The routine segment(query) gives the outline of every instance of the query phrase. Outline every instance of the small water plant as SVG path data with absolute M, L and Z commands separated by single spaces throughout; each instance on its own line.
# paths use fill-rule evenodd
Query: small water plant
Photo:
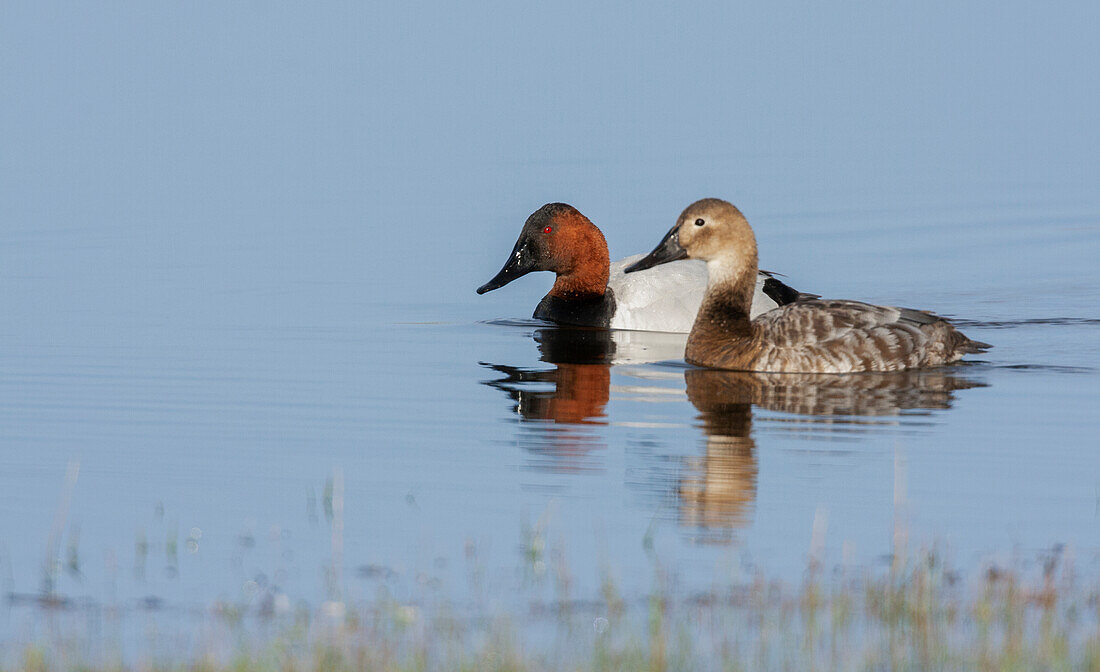
M 1095 583 L 1078 575 L 1073 562 L 1056 549 L 1035 564 L 987 565 L 969 577 L 952 568 L 936 550 L 899 559 L 883 570 L 839 568 L 828 572 L 812 561 L 800 586 L 785 585 L 758 572 L 746 581 L 698 594 L 676 594 L 658 565 L 651 591 L 642 599 L 624 600 L 609 571 L 604 573 L 599 595 L 590 600 L 571 599 L 560 590 L 546 603 L 532 602 L 529 611 L 505 613 L 466 609 L 446 600 L 399 601 L 382 591 L 373 599 L 356 605 L 328 602 L 314 610 L 302 604 L 281 614 L 261 614 L 225 604 L 202 615 L 202 627 L 215 634 L 206 648 L 163 652 L 126 661 L 119 653 L 104 654 L 103 642 L 76 639 L 59 628 L 43 640 L 4 648 L 3 670 L 46 672 L 67 670 L 106 671 L 254 672 L 370 670 L 400 672 L 423 670 L 575 671 L 752 670 L 766 669 L 823 670 L 1033 669 L 1100 670 L 1100 594 Z

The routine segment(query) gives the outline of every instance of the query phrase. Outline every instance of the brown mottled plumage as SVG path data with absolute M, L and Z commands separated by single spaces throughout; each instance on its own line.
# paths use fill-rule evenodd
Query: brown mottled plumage
M 771 372 L 842 373 L 865 371 L 895 371 L 939 366 L 960 360 L 967 353 L 983 352 L 989 345 L 969 339 L 941 317 L 923 311 L 838 300 L 805 300 L 779 307 L 750 321 L 748 313 L 757 266 L 757 246 L 751 227 L 736 206 L 718 199 L 704 199 L 689 206 L 652 254 L 651 265 L 682 256 L 706 260 L 708 269 L 708 288 L 689 337 L 685 357 L 690 364 L 715 368 Z

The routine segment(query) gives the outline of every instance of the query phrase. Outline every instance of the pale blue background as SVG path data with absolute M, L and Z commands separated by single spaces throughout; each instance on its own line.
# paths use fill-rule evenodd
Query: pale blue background
M 646 590 L 652 578 L 640 541 L 656 515 L 660 550 L 683 567 L 684 582 L 709 586 L 714 568 L 745 553 L 785 578 L 799 578 L 816 509 L 831 511 L 829 554 L 852 539 L 863 562 L 890 551 L 895 454 L 907 464 L 914 538 L 946 542 L 969 567 L 986 554 L 1069 543 L 1090 554 L 1097 546 L 1097 383 L 1100 227 L 1100 7 L 1094 3 L 925 3 L 908 8 L 869 3 L 670 4 L 598 3 L 325 4 L 187 2 L 110 4 L 6 2 L 0 5 L 0 545 L 10 590 L 35 592 L 67 460 L 82 463 L 63 545 L 77 533 L 84 574 L 64 577 L 62 592 L 106 601 L 149 594 L 198 603 L 239 598 L 242 581 L 284 564 L 283 586 L 296 599 L 321 600 L 329 531 L 309 521 L 306 504 L 338 470 L 348 483 L 347 570 L 369 563 L 438 572 L 437 555 L 460 565 L 465 539 L 477 538 L 496 567 L 515 568 L 520 524 L 549 512 L 585 588 L 597 585 L 597 565 L 614 556 L 627 590 Z M 953 410 L 860 432 L 842 445 L 814 431 L 792 438 L 758 423 L 759 481 L 752 523 L 732 549 L 700 546 L 660 512 L 676 459 L 703 451 L 696 412 L 681 394 L 655 410 L 613 396 L 585 472 L 540 471 L 528 450 L 539 427 L 517 423 L 507 397 L 479 383 L 494 377 L 479 362 L 546 368 L 526 331 L 476 322 L 527 316 L 551 280 L 542 273 L 480 298 L 472 290 L 497 272 L 526 215 L 547 201 L 570 201 L 604 228 L 615 258 L 650 249 L 690 200 L 720 196 L 739 204 L 756 227 L 763 263 L 808 292 L 912 305 L 1008 328 L 972 327 L 972 334 L 998 346 L 970 375 L 989 387 L 960 392 Z M 165 538 L 183 539 L 192 526 L 204 530 L 200 553 L 181 556 L 178 578 L 165 578 Z M 132 579 L 139 531 L 154 544 L 146 578 Z M 662 431 L 631 428 L 639 420 L 666 422 Z M 261 540 L 253 553 L 238 544 L 246 532 Z M 1029 327 L 1020 320 L 1087 320 Z M 615 368 L 613 385 L 639 383 Z
M 755 8 L 724 4 L 544 3 L 270 5 L 263 3 L 68 4 L 7 2 L 0 11 L 1 163 L 5 320 L 52 334 L 103 336 L 82 314 L 110 311 L 125 321 L 327 320 L 352 301 L 435 302 L 512 314 L 533 301 L 515 290 L 476 302 L 471 290 L 499 267 L 523 218 L 546 200 L 570 201 L 604 227 L 616 257 L 648 249 L 685 204 L 701 196 L 720 195 L 738 203 L 759 226 L 766 261 L 852 292 L 881 274 L 872 264 L 845 265 L 850 281 L 828 260 L 765 224 L 823 211 L 845 219 L 880 208 L 913 223 L 943 217 L 943 207 L 1058 206 L 1058 214 L 1096 208 L 1100 143 L 1098 86 L 1100 8 L 1085 2 L 1049 8 L 1026 3 L 943 3 L 906 9 L 869 3 L 783 3 Z M 278 305 L 254 299 L 274 285 L 319 288 L 281 295 Z M 184 282 L 218 299 L 197 302 Z

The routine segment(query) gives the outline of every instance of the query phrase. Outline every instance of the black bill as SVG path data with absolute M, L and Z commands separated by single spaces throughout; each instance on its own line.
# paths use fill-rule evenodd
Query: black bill
M 687 252 L 680 244 L 678 238 L 679 224 L 672 227 L 657 246 L 646 256 L 624 269 L 626 273 L 644 270 L 666 263 L 687 258 Z
M 536 256 L 532 252 L 525 236 L 521 236 L 504 266 L 491 280 L 476 289 L 478 295 L 500 288 L 516 279 L 536 270 Z

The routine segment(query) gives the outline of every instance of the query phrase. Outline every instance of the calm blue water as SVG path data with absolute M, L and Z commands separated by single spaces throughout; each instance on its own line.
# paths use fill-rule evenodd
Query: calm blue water
M 1100 269 L 1098 8 L 1087 4 L 1047 12 L 1017 3 L 932 10 L 799 6 L 762 10 L 553 6 L 267 8 L 201 3 L 103 8 L 7 3 L 0 12 L 0 316 L 0 578 L 8 595 L 0 621 L 6 642 L 35 638 L 38 598 L 199 610 L 221 601 L 257 605 L 370 599 L 381 579 L 403 600 L 425 587 L 470 600 L 472 567 L 482 567 L 490 594 L 507 595 L 529 563 L 537 574 L 560 549 L 579 595 L 595 594 L 605 567 L 629 596 L 649 589 L 657 561 L 689 592 L 756 571 L 795 582 L 804 570 L 817 517 L 828 563 L 880 564 L 904 529 L 910 549 L 940 545 L 963 567 L 1064 544 L 1092 563 L 1100 552 Z M 709 195 L 737 203 L 757 230 L 762 263 L 805 292 L 930 309 L 963 322 L 967 334 L 997 347 L 954 369 L 888 380 L 755 382 L 686 369 L 678 337 L 550 331 L 527 319 L 552 278 L 535 274 L 482 298 L 473 289 L 497 272 L 526 216 L 546 201 L 569 201 L 604 229 L 615 258 L 651 249 L 687 202 Z

